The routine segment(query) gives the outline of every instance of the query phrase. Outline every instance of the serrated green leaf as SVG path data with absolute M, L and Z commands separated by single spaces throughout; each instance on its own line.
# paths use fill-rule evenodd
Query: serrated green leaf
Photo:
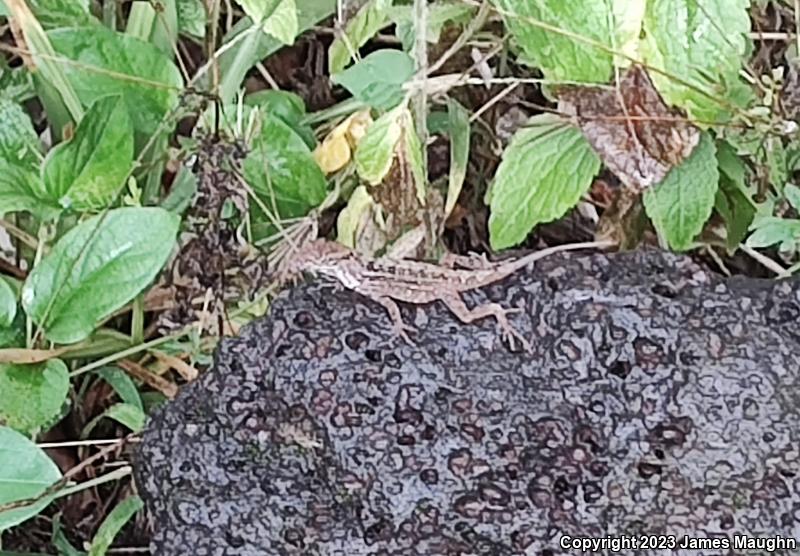
M 327 182 L 324 175 L 314 160 L 310 150 L 301 137 L 279 118 L 268 114 L 264 119 L 261 131 L 243 164 L 243 175 L 263 205 L 269 209 L 273 217 L 279 220 L 304 216 L 323 201 L 327 193 Z M 250 202 L 250 213 L 253 224 L 253 234 L 256 239 L 262 239 L 275 233 L 276 229 L 273 221 L 265 213 L 259 203 Z
M 291 45 L 297 36 L 299 27 L 295 0 L 281 0 L 273 12 L 263 23 L 262 27 L 265 32 L 273 36 L 286 45 Z
M 10 67 L 6 58 L 0 59 L 0 97 L 18 103 L 22 103 L 36 96 L 30 72 L 23 66 L 14 68 Z
M 106 516 L 92 540 L 88 556 L 104 556 L 107 552 L 113 541 L 116 536 L 123 527 L 137 512 L 143 508 L 143 502 L 139 497 L 134 495 L 125 499 L 121 502 Z
M 614 52 L 622 52 L 635 56 L 644 10 L 644 0 L 573 0 L 569 1 L 557 0 L 495 0 L 507 26 L 525 54 L 525 61 L 541 69 L 548 79 L 606 83 L 611 78 L 614 65 Z M 627 59 L 620 59 L 620 63 L 627 63 Z
M 61 478 L 61 474 L 57 465 L 49 458 L 45 452 L 23 435 L 8 427 L 0 426 L 0 505 L 37 497 Z M 28 506 L 0 512 L 0 532 L 18 524 L 36 515 L 54 499 L 50 495 Z
M 42 429 L 51 425 L 60 414 L 62 407 L 67 400 L 69 385 L 69 374 L 66 366 L 60 359 L 52 359 L 42 363 L 26 365 L 6 364 L 0 365 L 0 422 L 27 435 L 36 435 Z
M 402 85 L 414 75 L 414 61 L 409 55 L 402 51 L 391 49 L 383 49 L 375 51 L 353 66 L 337 74 L 331 76 L 331 80 L 335 83 L 343 86 L 357 99 L 368 105 L 380 110 L 387 110 L 396 106 L 404 99 L 405 95 Z
M 516 132 L 505 151 L 490 192 L 491 215 L 489 221 L 490 241 L 493 248 L 502 249 L 520 243 L 537 224 L 551 221 L 560 217 L 575 205 L 590 186 L 601 165 L 600 160 L 579 130 L 569 125 L 562 119 L 549 114 L 532 117 L 527 125 Z
M 149 135 L 155 132 L 165 114 L 176 104 L 183 82 L 180 72 L 173 62 L 156 46 L 127 35 L 110 30 L 102 26 L 59 29 L 48 32 L 48 36 L 56 53 L 80 63 L 76 64 L 62 64 L 63 70 L 84 106 L 89 106 L 101 97 L 117 94 L 122 95 L 136 130 L 142 134 Z
M 738 74 L 749 47 L 748 35 L 751 25 L 748 11 L 750 0 L 659 0 L 648 2 L 644 22 L 645 38 L 640 48 L 648 65 L 658 70 L 649 72 L 655 84 L 667 103 L 686 109 L 691 117 L 704 128 L 711 122 L 723 123 L 728 120 L 741 92 Z
M 89 0 L 26 0 L 31 10 L 44 28 L 50 28 L 97 23 L 96 19 L 89 13 Z M 9 13 L 2 0 L 0 0 L 0 15 L 8 15 Z
M 16 316 L 17 310 L 17 297 L 16 293 L 6 281 L 0 278 L 0 328 L 7 328 L 11 326 Z
M 177 0 L 178 26 L 179 32 L 195 38 L 201 39 L 205 37 L 206 27 L 206 11 L 202 0 Z
M 784 188 L 783 193 L 787 200 L 790 204 L 795 210 L 800 211 L 800 188 L 793 184 L 789 183 Z
M 713 208 L 719 181 L 719 174 L 716 157 L 716 149 L 710 136 L 704 132 L 697 147 L 684 162 L 670 171 L 661 183 L 650 188 L 644 193 L 644 203 L 646 211 L 656 229 L 673 250 L 686 250 L 691 247 L 694 239 L 701 231 Z
M 371 124 L 357 146 L 355 157 L 355 163 L 358 174 L 362 179 L 373 185 L 379 184 L 390 170 L 395 154 L 395 149 L 403 134 L 402 117 L 409 112 L 406 108 L 399 108 L 386 113 Z
M 0 161 L 0 214 L 22 211 L 28 211 L 44 219 L 52 218 L 60 212 L 60 207 L 49 200 L 41 180 L 38 175 L 29 170 L 17 166 L 13 166 L 4 161 Z
M 750 228 L 755 231 L 747 238 L 746 245 L 752 248 L 763 248 L 775 245 L 792 245 L 800 242 L 800 220 L 792 219 L 786 219 L 770 216 L 765 217 L 757 217 Z
M 455 206 L 459 196 L 466 176 L 470 145 L 470 131 L 469 112 L 459 103 L 452 98 L 448 98 L 448 123 L 450 142 L 450 169 L 445 209 L 445 215 L 449 215 Z
M 256 23 L 260 23 L 264 32 L 274 37 L 284 44 L 288 45 L 293 43 L 298 31 L 299 25 L 295 0 L 238 0 L 247 15 Z
M 445 1 L 428 4 L 426 39 L 430 44 L 439 42 L 441 31 L 447 23 L 457 24 L 465 24 L 469 22 L 471 17 L 475 12 L 474 6 L 457 2 L 449 2 Z M 388 11 L 389 16 L 396 26 L 395 33 L 402 43 L 404 50 L 409 51 L 413 48 L 415 37 L 415 24 L 413 14 L 413 6 L 409 4 L 391 6 Z
M 41 157 L 39 140 L 30 118 L 20 105 L 9 99 L 0 96 L 0 158 L 8 164 L 30 170 L 38 170 L 39 162 Z
M 340 72 L 351 62 L 353 52 L 354 54 L 381 29 L 389 25 L 388 12 L 391 2 L 387 0 L 370 0 L 361 7 L 354 17 L 349 19 L 342 35 L 337 35 L 328 50 L 328 67 L 330 76 Z
M 100 321 L 130 301 L 152 281 L 166 262 L 174 246 L 179 224 L 179 217 L 161 208 L 149 207 L 145 208 L 120 208 L 82 222 L 62 237 L 29 275 L 22 290 L 22 305 L 33 321 L 43 328 L 47 338 L 54 342 L 65 344 L 77 342 L 88 337 Z
M 253 33 L 243 38 L 242 35 L 249 32 L 253 26 L 252 18 L 243 16 L 223 38 L 223 45 L 218 49 L 220 73 L 222 77 L 219 87 L 213 87 L 218 93 L 224 104 L 231 102 L 240 89 L 247 73 L 254 65 L 283 47 L 282 43 L 270 35 L 262 33 Z M 297 6 L 299 29 L 305 30 L 336 12 L 336 0 L 316 0 L 312 2 L 300 2 Z M 208 75 L 197 84 L 209 90 L 213 86 L 207 81 Z
M 64 207 L 82 211 L 105 208 L 113 199 L 116 193 L 123 185 L 132 167 L 134 148 L 132 123 L 122 97 L 117 95 L 98 99 L 86 113 L 70 141 L 59 144 L 49 152 L 43 170 L 44 184 L 52 200 Z

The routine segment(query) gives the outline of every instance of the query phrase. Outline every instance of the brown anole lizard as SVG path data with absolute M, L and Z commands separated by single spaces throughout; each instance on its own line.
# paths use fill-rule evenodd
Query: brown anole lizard
M 558 252 L 587 249 L 600 249 L 614 246 L 615 242 L 601 241 L 568 244 L 543 249 L 515 259 L 497 262 L 484 261 L 478 265 L 475 259 L 459 258 L 474 261 L 468 268 L 458 268 L 411 260 L 370 259 L 331 240 L 314 240 L 302 246 L 298 252 L 287 256 L 280 269 L 281 280 L 295 279 L 304 272 L 334 278 L 344 286 L 379 303 L 388 311 L 395 333 L 412 344 L 406 332 L 415 330 L 403 322 L 397 302 L 425 304 L 441 300 L 461 322 L 468 323 L 490 316 L 495 318 L 505 339 L 513 345 L 514 338 L 529 350 L 531 344 L 508 322 L 507 313 L 520 309 L 507 309 L 496 303 L 488 303 L 468 308 L 459 294 L 495 283 L 536 261 Z

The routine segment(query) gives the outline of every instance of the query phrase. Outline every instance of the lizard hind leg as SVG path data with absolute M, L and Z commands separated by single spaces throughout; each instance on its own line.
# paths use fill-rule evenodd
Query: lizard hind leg
M 461 321 L 468 324 L 486 317 L 494 317 L 501 331 L 503 339 L 507 341 L 513 350 L 515 340 L 519 342 L 526 351 L 530 352 L 532 349 L 530 342 L 519 332 L 512 326 L 507 317 L 507 313 L 519 312 L 521 309 L 507 309 L 496 303 L 487 303 L 477 306 L 472 309 L 468 308 L 461 297 L 457 295 L 447 295 L 440 298 L 452 313 Z
M 414 346 L 414 343 L 408 335 L 408 332 L 412 332 L 416 330 L 413 326 L 405 324 L 404 322 L 399 308 L 395 301 L 388 297 L 375 297 L 374 300 L 383 306 L 387 311 L 392 322 L 392 329 L 395 335 L 399 336 L 409 344 Z

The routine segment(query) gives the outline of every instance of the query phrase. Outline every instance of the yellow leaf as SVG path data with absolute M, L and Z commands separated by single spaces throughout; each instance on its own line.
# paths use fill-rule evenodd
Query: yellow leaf
M 320 145 L 314 150 L 314 158 L 324 173 L 328 174 L 338 171 L 349 163 L 352 157 L 353 150 L 361 138 L 365 135 L 367 127 L 373 122 L 368 110 L 363 110 L 353 114 L 337 126 L 328 134 Z

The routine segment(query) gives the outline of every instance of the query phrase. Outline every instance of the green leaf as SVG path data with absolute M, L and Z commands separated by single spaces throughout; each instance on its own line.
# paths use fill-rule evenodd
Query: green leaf
M 178 215 L 182 215 L 185 210 L 190 206 L 194 199 L 197 191 L 197 176 L 192 172 L 185 165 L 181 165 L 174 179 L 168 195 L 161 201 L 161 207 Z
M 771 136 L 767 136 L 764 141 L 764 145 L 768 170 L 768 178 L 771 185 L 780 191 L 786 183 L 789 177 L 788 172 L 786 150 L 780 137 Z
M 635 55 L 645 4 L 644 0 L 538 0 L 534 2 L 527 0 L 495 0 L 507 26 L 523 51 L 527 62 L 541 69 L 548 79 L 606 83 L 611 79 L 614 62 L 613 52 L 623 52 L 629 55 Z
M 113 419 L 132 430 L 135 433 L 141 432 L 144 428 L 146 420 L 146 416 L 141 408 L 127 403 L 116 403 L 103 412 L 102 416 Z
M 5 280 L 0 279 L 0 328 L 6 328 L 11 326 L 15 318 L 17 310 L 17 296 L 15 292 Z
M 405 95 L 402 85 L 414 75 L 414 60 L 404 52 L 392 49 L 382 49 L 372 53 L 353 66 L 337 74 L 331 76 L 332 81 L 343 86 L 357 99 L 379 110 L 388 110 L 398 105 L 403 99 Z
M 24 436 L 8 427 L 0 426 L 0 505 L 36 497 L 40 495 L 49 487 L 61 479 L 61 474 L 56 464 L 49 458 L 45 452 Z M 52 494 L 33 504 L 12 510 L 0 511 L 0 531 L 5 530 L 36 515 L 53 500 Z
M 298 33 L 299 26 L 296 7 L 295 0 L 281 0 L 276 7 L 270 16 L 263 22 L 262 27 L 265 33 L 272 35 L 284 44 L 291 45 L 294 41 Z
M 177 0 L 178 26 L 179 32 L 198 39 L 204 38 L 206 30 L 206 11 L 202 0 Z
M 579 130 L 567 124 L 564 120 L 549 114 L 532 117 L 527 125 L 516 132 L 505 151 L 490 192 L 491 215 L 489 221 L 491 247 L 499 249 L 515 245 L 523 241 L 527 235 L 537 224 L 557 219 L 576 204 L 589 187 L 600 168 L 600 160 Z
M 52 359 L 42 363 L 25 365 L 9 364 L 0 365 L 0 422 L 28 435 L 36 435 L 40 430 L 49 426 L 60 416 L 62 407 L 66 401 L 69 387 L 69 374 L 66 366 L 60 359 Z
M 795 210 L 800 211 L 800 188 L 793 184 L 789 183 L 784 188 L 783 193 L 787 200 L 790 204 Z
M 369 218 L 375 206 L 375 203 L 364 185 L 359 185 L 354 189 L 349 198 L 346 206 L 340 212 L 337 218 L 337 241 L 352 249 L 356 247 L 359 234 L 364 224 L 365 220 Z
M 301 137 L 279 118 L 268 114 L 264 119 L 261 131 L 243 164 L 243 173 L 246 180 L 261 201 L 276 219 L 300 217 L 305 215 L 324 200 L 327 193 L 327 184 L 325 177 L 313 158 L 310 150 Z M 256 239 L 262 239 L 271 235 L 275 232 L 274 224 L 257 202 L 250 202 L 251 219 L 254 223 L 253 232 Z
M 57 551 L 58 556 L 86 556 L 86 553 L 78 550 L 74 548 L 68 539 L 61 525 L 61 514 L 57 513 L 53 518 L 51 532 L 51 542 L 53 546 Z
M 662 182 L 646 191 L 644 197 L 645 208 L 656 229 L 673 250 L 686 250 L 691 247 L 694 239 L 701 231 L 713 208 L 719 181 L 719 174 L 714 143 L 708 133 L 703 133 L 698 145 L 689 157 L 681 164 L 670 171 Z
M 143 508 L 143 502 L 139 497 L 134 495 L 120 502 L 107 516 L 103 521 L 93 539 L 89 551 L 89 556 L 104 556 L 107 552 L 113 541 L 116 536 L 122 528 L 137 512 Z
M 316 145 L 316 140 L 313 129 L 308 125 L 301 122 L 306 115 L 306 108 L 303 99 L 297 94 L 286 91 L 268 89 L 245 96 L 245 105 L 260 108 L 263 113 L 279 118 L 301 137 L 309 148 L 313 149 Z
M 131 405 L 143 411 L 144 407 L 142 403 L 140 394 L 135 384 L 128 374 L 116 367 L 103 367 L 94 372 L 110 385 L 125 404 Z
M 53 217 L 60 212 L 60 207 L 48 200 L 41 180 L 38 175 L 29 170 L 10 165 L 6 162 L 0 160 L 0 214 L 22 211 L 28 211 L 44 219 Z
M 719 142 L 717 149 L 717 160 L 720 173 L 719 188 L 715 197 L 715 208 L 722 217 L 726 226 L 726 244 L 729 249 L 735 249 L 744 239 L 756 213 L 756 207 L 746 186 L 746 167 L 741 158 L 737 156 L 735 151 L 727 142 Z
M 750 228 L 755 231 L 748 238 L 746 242 L 747 246 L 754 248 L 764 248 L 779 244 L 783 247 L 791 247 L 800 242 L 800 220 L 792 219 L 786 219 L 770 216 L 765 217 L 757 217 Z
M 448 188 L 445 209 L 445 215 L 449 215 L 457 202 L 466 176 L 470 145 L 470 131 L 469 112 L 459 103 L 451 98 L 447 98 L 448 118 L 450 142 L 450 168 Z
M 395 154 L 395 149 L 403 134 L 402 118 L 409 116 L 408 110 L 402 107 L 386 113 L 371 124 L 366 133 L 358 143 L 355 158 L 355 163 L 358 174 L 362 179 L 373 185 L 379 184 L 390 170 Z
M 219 57 L 219 68 L 222 79 L 218 87 L 213 87 L 218 93 L 224 103 L 231 102 L 240 89 L 247 73 L 254 65 L 280 49 L 284 45 L 272 36 L 262 33 L 250 33 L 253 26 L 251 18 L 245 17 L 240 19 L 224 37 L 222 46 L 218 49 Z M 305 30 L 336 12 L 336 0 L 315 0 L 311 2 L 300 2 L 297 6 L 299 29 Z M 206 80 L 201 80 L 198 84 L 206 87 L 209 91 L 213 86 Z
M 685 108 L 692 119 L 699 120 L 698 125 L 708 126 L 710 122 L 724 123 L 729 119 L 740 92 L 739 71 L 750 46 L 748 37 L 751 27 L 748 11 L 750 0 L 660 0 L 648 2 L 644 22 L 645 39 L 641 46 L 646 63 L 657 70 L 648 72 L 667 103 Z
M 11 165 L 17 166 L 26 169 L 38 171 L 40 158 L 40 147 L 39 140 L 30 118 L 20 105 L 9 99 L 0 96 L 0 159 Z
M 51 341 L 65 344 L 81 341 L 89 335 L 99 322 L 130 301 L 152 281 L 168 259 L 174 245 L 179 223 L 178 217 L 161 208 L 120 208 L 82 222 L 62 237 L 48 254 L 34 268 L 28 277 L 22 291 L 23 306 L 30 317 L 40 326 Z
M 412 117 L 409 111 L 404 111 L 404 116 L 401 120 L 404 155 L 400 160 L 405 160 L 408 164 L 414 183 L 416 195 L 421 205 L 424 204 L 426 196 L 425 190 L 426 180 L 426 173 L 424 165 L 423 148 L 419 136 L 416 131 Z
M 82 211 L 105 208 L 112 201 L 117 191 L 123 186 L 132 166 L 134 149 L 132 124 L 122 97 L 117 95 L 102 98 L 96 101 L 84 116 L 72 139 L 53 148 L 48 155 L 43 171 L 45 186 L 52 199 L 66 208 Z
M 84 106 L 88 107 L 101 97 L 117 94 L 122 95 L 135 129 L 146 136 L 155 132 L 165 114 L 176 104 L 183 82 L 180 72 L 173 62 L 154 45 L 100 26 L 59 29 L 47 33 L 52 45 L 57 53 L 80 64 L 62 64 L 64 71 Z
M 391 2 L 386 0 L 368 0 L 347 23 L 343 34 L 337 35 L 331 44 L 328 51 L 328 68 L 330 76 L 339 72 L 349 64 L 352 58 L 352 53 L 355 53 L 381 29 L 389 25 L 388 12 Z
M 433 2 L 428 6 L 426 39 L 430 44 L 439 42 L 441 31 L 447 23 L 459 24 L 465 24 L 469 22 L 471 17 L 475 12 L 475 6 L 454 2 Z M 409 51 L 413 48 L 415 37 L 415 27 L 412 4 L 396 5 L 389 8 L 389 16 L 396 25 L 395 33 L 402 43 L 404 50 Z
M 89 0 L 26 0 L 31 10 L 44 28 L 51 28 L 78 25 L 85 25 L 98 22 L 91 15 L 89 11 Z M 2 0 L 0 0 L 0 15 L 9 15 Z
M 274 37 L 284 44 L 289 45 L 293 43 L 299 28 L 297 8 L 294 0 L 238 0 L 240 4 L 248 16 L 256 23 L 260 23 L 264 32 Z
M 23 66 L 12 68 L 3 57 L 0 61 L 0 97 L 19 103 L 23 103 L 37 96 L 33 86 L 32 76 L 29 71 Z

